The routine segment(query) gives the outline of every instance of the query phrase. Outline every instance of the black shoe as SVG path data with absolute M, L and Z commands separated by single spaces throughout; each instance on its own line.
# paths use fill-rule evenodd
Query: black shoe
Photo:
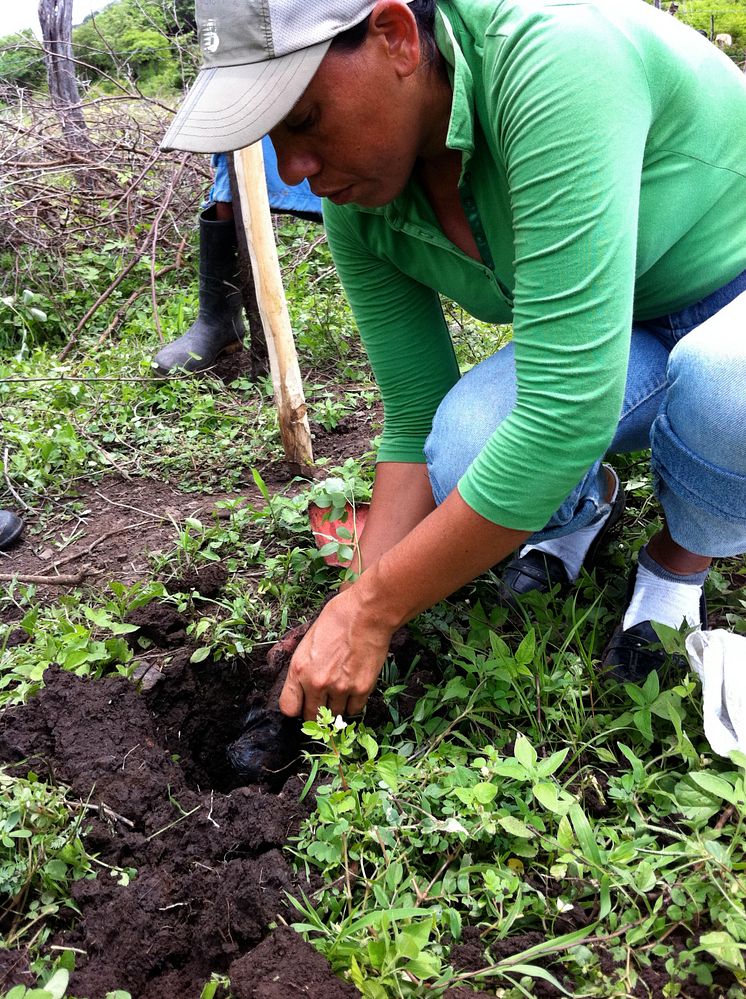
M 661 642 L 650 621 L 643 621 L 624 631 L 621 622 L 615 629 L 602 655 L 600 669 L 602 674 L 609 675 L 620 682 L 643 683 L 651 671 L 661 672 L 669 657 L 662 646 Z M 629 575 L 625 608 L 629 605 L 634 589 L 637 570 L 636 566 Z M 707 629 L 707 608 L 703 589 L 700 601 L 700 628 Z M 673 661 L 685 666 L 682 657 L 674 656 Z
M 20 536 L 22 532 L 24 524 L 21 518 L 9 511 L 4 510 L 0 510 L 0 550 L 7 548 L 15 542 Z
M 156 373 L 163 376 L 178 372 L 199 372 L 211 367 L 221 355 L 235 351 L 242 347 L 245 330 L 242 313 L 243 305 L 239 282 L 236 230 L 234 220 L 218 221 L 214 219 L 215 209 L 213 205 L 200 215 L 200 276 L 198 317 L 186 333 L 160 350 L 154 358 Z
M 546 593 L 554 586 L 559 583 L 562 589 L 567 588 L 570 582 L 563 562 L 557 556 L 534 549 L 523 556 L 516 556 L 508 564 L 503 573 L 500 590 L 504 602 L 512 606 L 517 606 L 516 599 L 530 592 Z M 609 516 L 591 544 L 582 564 L 584 569 L 590 569 L 595 563 L 600 550 L 607 541 L 611 532 L 621 519 L 626 503 L 626 495 L 620 481 Z

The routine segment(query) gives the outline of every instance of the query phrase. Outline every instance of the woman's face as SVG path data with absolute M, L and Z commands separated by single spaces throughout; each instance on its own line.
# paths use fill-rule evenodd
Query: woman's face
M 287 117 L 269 133 L 278 155 L 278 172 L 285 183 L 292 186 L 307 178 L 314 193 L 341 205 L 350 201 L 365 207 L 380 207 L 402 192 L 413 170 L 429 127 L 422 97 L 422 75 L 415 72 L 420 63 L 419 42 L 415 27 L 413 40 L 407 33 L 409 21 L 396 22 L 398 4 L 392 5 L 395 20 L 377 32 L 373 26 L 362 46 L 352 52 L 330 49 L 305 92 Z

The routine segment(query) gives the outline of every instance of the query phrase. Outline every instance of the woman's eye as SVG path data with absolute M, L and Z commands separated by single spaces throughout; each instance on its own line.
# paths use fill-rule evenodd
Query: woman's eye
M 288 130 L 295 133 L 304 131 L 310 128 L 313 123 L 313 114 L 309 112 L 308 114 L 294 121 L 286 123 Z

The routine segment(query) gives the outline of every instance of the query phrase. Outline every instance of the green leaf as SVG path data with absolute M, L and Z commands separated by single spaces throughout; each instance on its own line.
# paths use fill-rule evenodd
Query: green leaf
M 573 802 L 570 800 L 562 800 L 555 785 L 548 782 L 537 783 L 533 788 L 533 793 L 537 800 L 547 809 L 555 814 L 560 815 L 565 815 Z
M 528 773 L 525 767 L 516 759 L 505 759 L 500 761 L 493 766 L 493 770 L 496 775 L 523 781 L 527 779 Z
M 572 996 L 550 972 L 538 966 L 530 964 L 517 964 L 506 967 L 505 971 L 521 976 L 525 976 L 546 981 L 555 987 L 562 994 L 566 996 Z
M 652 891 L 656 884 L 657 878 L 653 867 L 648 861 L 642 861 L 637 867 L 634 873 L 634 882 L 639 890 L 646 893 Z
M 474 797 L 479 803 L 485 805 L 491 803 L 496 796 L 498 788 L 493 784 L 485 782 L 479 782 L 471 790 Z
M 575 841 L 575 837 L 573 833 L 573 829 L 567 816 L 566 815 L 561 818 L 557 828 L 557 841 L 562 849 L 567 850 L 571 848 Z
M 417 958 L 427 945 L 432 931 L 432 919 L 426 919 L 404 927 L 397 933 L 397 950 L 406 957 Z
M 642 761 L 627 745 L 621 742 L 617 744 L 619 749 L 631 765 L 633 772 L 638 779 L 644 773 L 644 768 Z
M 690 772 L 688 776 L 690 781 L 706 792 L 718 798 L 723 799 L 731 804 L 736 804 L 735 788 L 727 781 L 723 778 L 714 774 L 707 772 Z
M 643 685 L 642 690 L 646 697 L 647 702 L 650 703 L 654 701 L 658 696 L 660 692 L 660 683 L 658 674 L 656 670 L 651 670 Z
M 535 836 L 535 831 L 519 819 L 511 815 L 506 815 L 498 819 L 499 824 L 512 836 L 525 839 L 529 839 Z
M 441 970 L 441 961 L 436 955 L 427 953 L 421 953 L 418 957 L 407 962 L 406 969 L 412 974 L 420 979 L 426 979 L 434 977 L 440 974 Z
M 44 871 L 52 880 L 61 881 L 66 880 L 68 872 L 68 866 L 64 861 L 57 859 L 50 859 L 44 866 Z
M 399 787 L 399 758 L 392 754 L 387 754 L 380 759 L 377 764 L 376 771 L 382 782 L 393 792 L 397 792 Z
M 601 855 L 591 826 L 581 806 L 576 802 L 570 806 L 568 814 L 578 842 L 584 857 L 595 865 L 601 866 Z
M 521 665 L 528 665 L 533 662 L 536 648 L 535 633 L 534 629 L 530 628 L 517 649 L 515 655 L 515 661 Z
M 729 933 L 722 931 L 714 931 L 704 934 L 700 937 L 698 950 L 704 949 L 722 964 L 731 969 L 744 970 L 744 958 L 740 947 Z
M 66 992 L 69 980 L 69 972 L 63 968 L 59 968 L 46 983 L 44 987 L 45 992 L 49 993 L 51 999 L 63 999 Z
M 204 646 L 195 650 L 190 659 L 190 663 L 200 663 L 206 660 L 211 654 L 211 646 Z
M 256 485 L 265 501 L 270 505 L 270 498 L 268 489 L 258 470 L 256 468 L 252 467 L 251 471 L 254 482 Z
M 439 699 L 443 702 L 456 699 L 461 700 L 468 698 L 471 692 L 469 688 L 462 677 L 458 676 L 452 679 L 448 682 L 440 695 Z
M 514 754 L 515 758 L 522 764 L 525 769 L 530 771 L 534 769 L 537 761 L 537 754 L 530 741 L 524 735 L 520 735 L 515 739 Z
M 538 775 L 543 778 L 552 775 L 561 766 L 569 752 L 569 747 L 554 753 L 547 758 L 538 762 L 537 769 Z
M 369 761 L 375 759 L 378 753 L 379 747 L 375 739 L 368 732 L 358 733 L 358 742 L 366 752 Z
M 649 708 L 641 708 L 633 713 L 633 720 L 636 726 L 649 743 L 653 741 L 652 722 L 652 716 Z

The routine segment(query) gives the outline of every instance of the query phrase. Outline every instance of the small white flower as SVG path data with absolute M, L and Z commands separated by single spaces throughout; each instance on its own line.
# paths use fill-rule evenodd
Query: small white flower
M 557 908 L 560 913 L 565 913 L 571 911 L 574 907 L 574 905 L 563 900 L 563 899 L 559 897 L 555 899 Z
M 347 727 L 347 723 L 346 723 L 341 715 L 336 715 L 334 722 L 334 729 L 338 731 L 343 729 Z

